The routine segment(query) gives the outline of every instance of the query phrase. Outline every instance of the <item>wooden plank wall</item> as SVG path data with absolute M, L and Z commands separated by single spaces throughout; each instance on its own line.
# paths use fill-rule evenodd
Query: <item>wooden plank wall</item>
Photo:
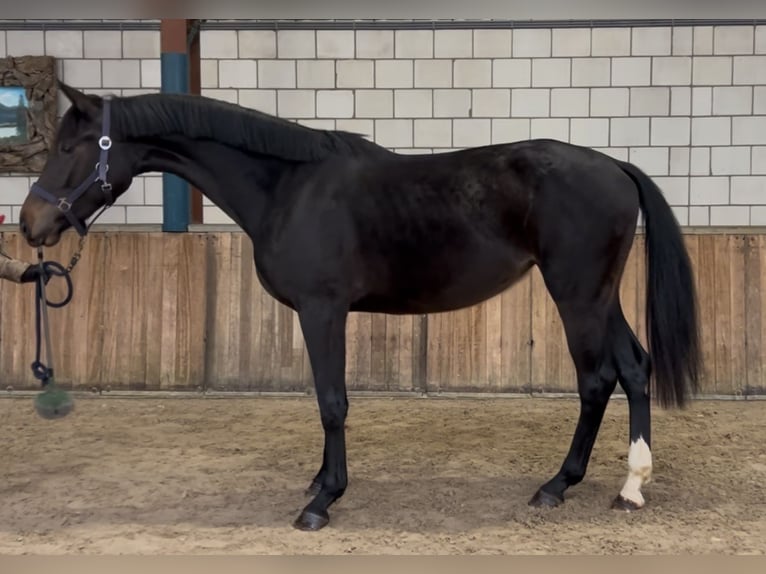
M 296 314 L 266 294 L 256 278 L 250 242 L 241 232 L 167 234 L 125 231 L 92 233 L 74 276 L 75 300 L 65 309 L 51 311 L 57 381 L 76 388 L 107 387 L 117 389 L 302 391 L 311 388 L 311 373 Z M 485 303 L 462 311 L 428 316 L 351 315 L 348 324 L 347 376 L 349 389 L 375 391 L 574 392 L 574 371 L 558 314 L 536 269 L 515 287 Z M 704 359 L 703 390 L 709 394 L 735 395 L 766 393 L 766 291 L 760 288 L 766 280 L 766 234 L 686 234 L 696 273 L 700 305 Z M 0 282 L 0 361 L 3 387 L 36 388 L 29 366 L 34 357 L 33 286 Z M 629 322 L 645 344 L 643 236 L 638 235 L 621 286 L 623 306 Z M 12 255 L 34 261 L 35 253 L 14 233 L 5 232 L 5 250 Z M 77 236 L 68 233 L 60 245 L 46 253 L 48 258 L 66 262 L 76 246 Z M 51 284 L 50 298 L 60 298 L 61 286 Z

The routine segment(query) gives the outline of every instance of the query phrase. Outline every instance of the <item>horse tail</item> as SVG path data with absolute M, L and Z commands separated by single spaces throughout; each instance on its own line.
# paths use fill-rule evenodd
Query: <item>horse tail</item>
M 639 168 L 629 163 L 618 161 L 618 165 L 634 182 L 638 190 L 640 208 L 645 222 L 645 251 L 647 274 L 646 322 L 652 367 L 653 391 L 662 407 L 684 407 L 689 394 L 698 393 L 701 367 L 699 342 L 697 298 L 693 271 L 678 222 L 658 186 Z

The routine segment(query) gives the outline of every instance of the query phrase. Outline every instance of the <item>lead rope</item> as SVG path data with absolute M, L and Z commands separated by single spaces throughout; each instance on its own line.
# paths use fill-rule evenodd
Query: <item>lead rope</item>
M 35 409 L 40 416 L 47 419 L 63 418 L 73 410 L 74 404 L 70 394 L 56 384 L 54 375 L 53 354 L 48 313 L 48 308 L 63 308 L 73 299 L 74 289 L 71 272 L 80 260 L 86 235 L 80 237 L 78 247 L 66 268 L 56 261 L 45 261 L 42 246 L 37 251 L 39 272 L 35 292 L 35 332 L 36 346 L 35 359 L 31 366 L 33 374 L 41 383 L 42 390 L 35 399 Z M 53 276 L 63 277 L 66 283 L 66 294 L 62 300 L 57 302 L 48 300 L 46 293 L 47 284 Z M 104 209 L 92 220 L 88 227 L 103 213 Z M 43 345 L 45 349 L 45 363 L 42 359 Z

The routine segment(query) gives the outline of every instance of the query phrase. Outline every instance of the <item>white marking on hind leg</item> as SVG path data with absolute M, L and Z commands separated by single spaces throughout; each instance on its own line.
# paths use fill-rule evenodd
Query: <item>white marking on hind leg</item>
M 645 502 L 640 488 L 651 480 L 652 464 L 652 456 L 650 448 L 643 438 L 640 435 L 639 438 L 630 444 L 628 459 L 628 464 L 629 470 L 628 477 L 620 493 L 623 498 L 633 503 L 639 508 L 643 507 Z

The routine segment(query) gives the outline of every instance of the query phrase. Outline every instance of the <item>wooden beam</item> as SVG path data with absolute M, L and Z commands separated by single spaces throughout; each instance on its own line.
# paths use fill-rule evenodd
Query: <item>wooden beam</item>
M 199 25 L 199 20 L 186 20 L 187 40 L 189 64 L 189 93 L 199 95 L 201 92 L 200 40 Z M 203 209 L 202 192 L 192 185 L 191 190 L 191 223 L 198 224 L 203 223 Z

